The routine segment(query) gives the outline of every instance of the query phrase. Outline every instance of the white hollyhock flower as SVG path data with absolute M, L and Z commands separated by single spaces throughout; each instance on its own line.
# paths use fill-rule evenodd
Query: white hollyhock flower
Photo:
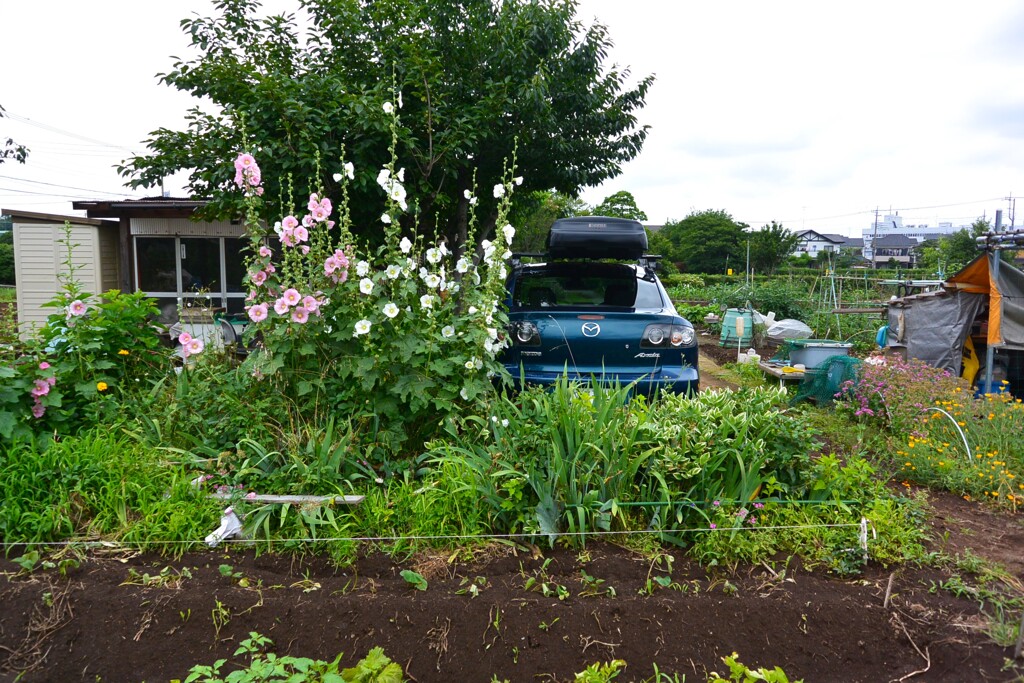
M 468 271 L 470 264 L 468 260 L 464 257 L 459 259 L 456 265 L 456 270 L 460 273 L 465 273 Z
M 467 400 L 468 402 L 469 398 L 468 393 L 465 387 L 460 390 L 460 396 L 463 400 Z
M 496 198 L 502 198 L 505 194 L 505 189 L 504 185 L 500 184 L 496 184 L 493 189 L 493 196 Z
M 390 102 L 384 102 L 383 105 L 383 111 L 387 114 L 392 114 L 394 110 L 394 105 Z
M 407 237 L 403 237 L 399 245 L 402 253 L 407 254 L 410 252 L 412 245 L 411 241 Z
M 396 175 L 396 176 L 399 181 L 404 183 L 405 182 L 404 173 L 405 169 L 401 167 Z
M 399 314 L 400 310 L 397 305 L 392 302 L 388 302 L 383 308 L 383 312 L 388 318 L 393 319 Z
M 371 326 L 371 322 L 366 319 L 362 319 L 355 324 L 353 336 L 358 336 L 363 335 L 369 333 Z
M 332 177 L 335 182 L 339 182 L 343 179 L 341 178 L 343 177 L 341 173 L 334 173 Z
M 464 196 L 467 200 L 472 198 L 472 194 L 470 190 L 466 189 L 465 191 L 464 189 Z
M 433 304 L 433 297 L 430 295 L 424 295 L 420 297 L 421 309 L 428 309 L 432 308 Z
M 443 338 L 452 338 L 455 334 L 455 329 L 452 325 L 448 325 L 443 327 L 441 331 Z
M 387 278 L 393 280 L 398 278 L 401 274 L 401 268 L 397 265 L 393 264 L 388 266 L 386 270 L 386 274 Z
M 441 281 L 439 276 L 435 274 L 428 274 L 424 281 L 427 286 L 431 288 L 437 288 Z
M 465 362 L 464 367 L 469 370 L 473 370 L 474 368 L 474 361 L 475 360 L 471 359 Z
M 364 260 L 360 260 L 356 266 L 356 272 L 357 276 L 362 277 L 366 276 L 369 271 L 369 264 Z
M 506 240 L 507 244 L 511 245 L 516 231 L 514 227 L 507 223 L 501 230 Z
M 513 182 L 514 182 L 516 186 L 521 186 L 523 182 L 523 178 L 524 177 L 521 176 L 513 178 Z
M 390 173 L 389 169 L 383 168 L 378 175 L 376 181 L 383 189 L 387 190 L 389 185 Z
M 433 264 L 437 264 L 441 260 L 442 256 L 441 250 L 437 248 L 429 248 L 426 253 L 426 258 L 429 262 Z
M 367 278 L 364 278 L 360 281 L 359 286 L 360 292 L 365 295 L 369 295 L 372 291 L 374 287 L 373 281 Z
M 385 224 L 391 224 L 392 220 L 391 216 L 387 213 L 383 213 L 380 218 L 380 221 Z
M 351 162 L 346 162 L 343 167 L 346 176 L 350 179 L 354 179 L 354 164 Z

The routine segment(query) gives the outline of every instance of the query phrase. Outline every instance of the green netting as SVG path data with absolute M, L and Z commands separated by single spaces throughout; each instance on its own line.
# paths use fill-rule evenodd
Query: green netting
M 791 405 L 803 400 L 809 400 L 820 406 L 830 405 L 835 399 L 836 394 L 842 390 L 845 382 L 853 382 L 855 386 L 859 379 L 858 367 L 863 362 L 858 359 L 843 355 L 836 355 L 828 358 L 812 372 L 809 372 L 799 386 L 796 396 L 791 400 Z

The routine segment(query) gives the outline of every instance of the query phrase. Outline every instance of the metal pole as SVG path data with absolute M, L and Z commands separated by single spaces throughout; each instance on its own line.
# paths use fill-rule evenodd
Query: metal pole
M 989 327 L 989 336 L 986 340 L 985 393 L 993 393 L 992 384 L 992 375 L 994 360 L 994 348 L 991 342 L 991 328 Z M 998 282 L 999 264 L 1001 260 L 998 245 L 991 248 L 986 250 L 987 256 L 989 258 L 990 278 L 992 282 Z M 1001 233 L 1002 223 L 1002 210 L 996 210 L 994 233 Z M 989 320 L 991 325 L 992 315 L 991 310 L 989 310 Z M 991 295 L 989 298 L 991 307 Z

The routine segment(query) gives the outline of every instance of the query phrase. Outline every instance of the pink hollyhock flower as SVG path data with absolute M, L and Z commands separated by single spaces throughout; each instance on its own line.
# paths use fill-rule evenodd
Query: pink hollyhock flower
M 303 306 L 298 306 L 292 310 L 291 319 L 294 323 L 303 324 L 307 322 L 309 318 L 309 312 Z
M 34 388 L 29 392 L 32 396 L 37 398 L 48 394 L 50 390 L 50 384 L 44 379 L 36 379 L 34 382 Z
M 190 333 L 186 332 L 182 332 L 178 337 L 178 342 L 183 346 L 188 345 L 193 339 Z
M 322 207 L 318 206 L 312 210 L 311 215 L 315 221 L 321 222 L 325 220 L 328 215 L 326 211 L 324 211 Z
M 300 250 L 303 255 L 307 255 L 310 251 L 310 247 L 307 245 L 300 245 Z
M 289 309 L 289 304 L 283 297 L 276 300 L 274 305 L 274 309 L 277 314 L 282 315 L 286 314 Z
M 55 385 L 57 379 L 53 376 L 46 378 L 46 381 L 51 387 Z
M 254 322 L 260 322 L 264 320 L 268 317 L 268 308 L 266 303 L 261 303 L 249 307 L 247 311 L 250 319 Z
M 246 153 L 242 153 L 235 159 L 235 167 L 240 170 L 248 168 L 256 164 L 255 158 L 250 154 Z
M 32 415 L 37 419 L 42 418 L 46 410 L 46 407 L 36 399 L 36 401 L 31 409 Z
M 310 214 L 306 214 L 302 220 L 302 225 L 308 228 L 312 227 L 315 222 L 313 218 Z
M 38 366 L 40 370 L 45 370 L 50 368 L 51 367 L 49 363 L 45 361 L 41 361 Z
M 303 298 L 302 305 L 309 313 L 316 313 L 319 308 L 319 303 L 315 296 L 308 295 Z
M 73 316 L 80 316 L 86 313 L 87 308 L 85 303 L 80 300 L 75 300 L 70 303 L 68 307 L 68 313 Z
M 310 212 L 312 212 L 316 209 L 320 207 L 318 195 L 314 193 L 310 195 L 307 207 Z
M 307 228 L 303 226 L 297 226 L 293 231 L 293 236 L 297 242 L 306 242 L 309 238 L 309 234 Z
M 327 258 L 324 263 L 324 269 L 325 275 L 330 275 L 341 266 L 335 254 Z
M 251 186 L 259 186 L 261 182 L 261 177 L 258 171 L 250 174 L 248 179 Z
M 258 271 L 252 274 L 251 274 L 250 278 L 254 285 L 259 286 L 263 284 L 266 281 L 267 277 L 266 273 L 262 271 Z
M 320 203 L 320 206 L 327 216 L 332 212 L 333 207 L 332 203 L 330 199 L 325 197 Z
M 266 272 L 271 274 L 276 272 L 276 267 L 272 264 L 268 264 L 265 268 Z
M 258 252 L 260 257 L 266 258 L 270 257 L 272 253 L 269 247 L 265 245 L 260 246 Z
M 282 227 L 286 230 L 292 230 L 299 225 L 299 221 L 293 216 L 290 215 L 285 217 L 282 221 Z
M 294 240 L 293 229 L 286 229 L 282 231 L 281 237 L 281 241 L 284 246 L 290 247 L 294 247 Z
M 193 355 L 201 353 L 204 349 L 204 343 L 202 339 L 197 338 L 193 338 L 186 347 L 189 355 Z
M 294 288 L 289 288 L 283 293 L 282 298 L 287 302 L 289 306 L 293 306 L 298 304 L 302 299 L 301 294 Z
M 261 196 L 263 195 L 265 190 L 262 186 L 256 188 L 256 192 L 257 196 Z

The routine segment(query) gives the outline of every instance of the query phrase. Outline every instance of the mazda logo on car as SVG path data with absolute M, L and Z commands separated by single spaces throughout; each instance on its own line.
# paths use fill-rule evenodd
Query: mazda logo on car
M 582 324 L 582 334 L 586 337 L 595 337 L 599 335 L 600 331 L 600 325 L 596 323 L 588 323 L 590 322 Z

